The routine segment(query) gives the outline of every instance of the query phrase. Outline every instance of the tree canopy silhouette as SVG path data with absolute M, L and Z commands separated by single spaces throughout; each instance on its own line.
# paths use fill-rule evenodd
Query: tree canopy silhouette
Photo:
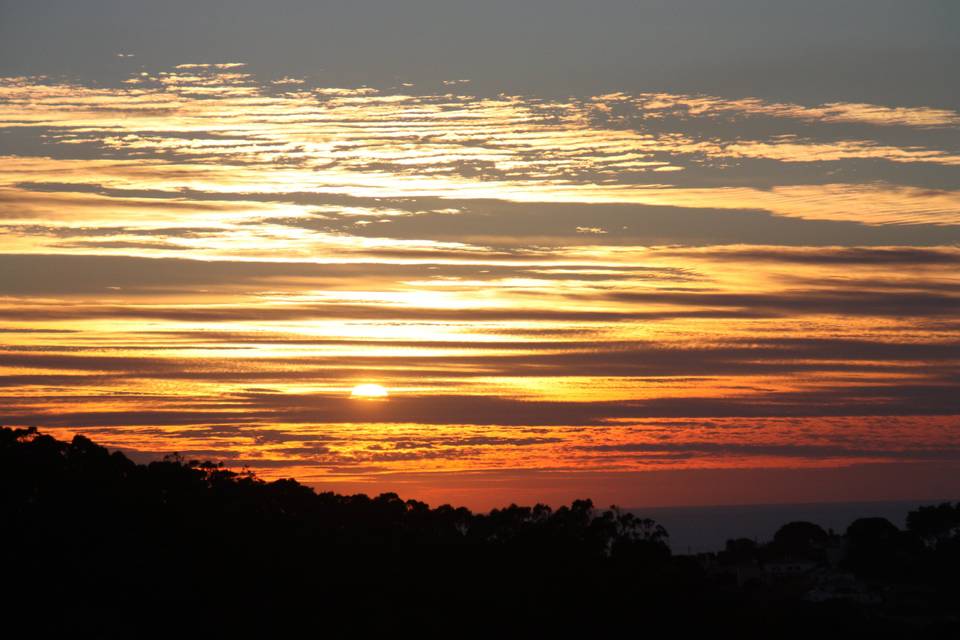
M 734 628 L 740 637 L 801 637 L 828 626 L 884 636 L 916 628 L 915 617 L 901 624 L 880 615 L 885 610 L 846 600 L 819 604 L 800 599 L 796 586 L 771 584 L 766 592 L 738 586 L 725 579 L 724 562 L 758 566 L 778 557 L 819 548 L 829 535 L 812 523 L 788 523 L 768 546 L 745 540 L 732 541 L 718 559 L 671 555 L 664 527 L 614 506 L 600 510 L 587 498 L 559 507 L 514 505 L 481 514 L 447 504 L 435 507 L 388 492 L 373 497 L 316 491 L 291 479 L 267 482 L 246 471 L 236 472 L 218 463 L 170 457 L 140 465 L 79 435 L 67 443 L 32 429 L 0 428 L 0 561 L 14 593 L 3 601 L 7 611 L 30 623 L 34 634 L 103 637 L 198 635 L 265 637 L 291 634 L 307 625 L 318 635 L 360 636 L 407 631 L 419 636 L 530 636 L 634 632 L 641 623 L 647 632 L 703 633 Z M 875 519 L 857 520 L 847 531 L 850 570 L 878 581 L 908 579 L 932 591 L 921 610 L 926 629 L 950 630 L 950 602 L 956 602 L 958 558 L 957 506 L 942 505 L 912 513 L 907 532 Z

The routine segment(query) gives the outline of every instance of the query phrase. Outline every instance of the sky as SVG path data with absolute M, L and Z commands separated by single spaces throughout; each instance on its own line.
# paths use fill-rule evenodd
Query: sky
M 581 498 L 628 507 L 960 498 L 960 90 L 954 76 L 960 56 L 960 6 L 953 2 L 577 2 L 563 1 L 145 2 L 92 0 L 88 2 L 0 3 L 0 423 L 88 437 L 144 461 L 173 453 L 250 469 L 266 479 L 292 477 L 324 491 L 380 493 L 477 508 Z M 356 397 L 357 385 L 381 385 L 388 397 Z

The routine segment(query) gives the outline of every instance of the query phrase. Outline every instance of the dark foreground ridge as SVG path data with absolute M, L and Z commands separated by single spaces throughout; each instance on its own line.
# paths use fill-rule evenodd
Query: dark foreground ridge
M 960 504 L 931 506 L 910 513 L 907 532 L 882 519 L 858 519 L 842 537 L 810 523 L 787 523 L 767 545 L 733 539 L 720 554 L 671 555 L 662 526 L 612 507 L 601 512 L 585 499 L 560 508 L 512 506 L 482 515 L 445 505 L 436 508 L 389 493 L 374 497 L 317 493 L 291 479 L 269 482 L 210 463 L 170 458 L 141 466 L 78 435 L 68 444 L 30 429 L 0 428 L 0 513 L 5 587 L 13 591 L 3 599 L 4 620 L 39 637 L 56 632 L 60 637 L 361 637 L 404 634 L 414 637 L 595 637 L 610 630 L 637 638 L 654 633 L 709 633 L 714 637 L 959 637 L 960 567 Z

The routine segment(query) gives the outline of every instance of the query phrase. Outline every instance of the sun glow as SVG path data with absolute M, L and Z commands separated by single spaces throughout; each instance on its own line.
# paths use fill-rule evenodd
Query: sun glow
M 365 384 L 359 384 L 353 388 L 350 395 L 354 398 L 363 398 L 367 399 L 376 398 L 385 398 L 389 395 L 387 389 L 378 384 L 373 384 L 367 383 Z

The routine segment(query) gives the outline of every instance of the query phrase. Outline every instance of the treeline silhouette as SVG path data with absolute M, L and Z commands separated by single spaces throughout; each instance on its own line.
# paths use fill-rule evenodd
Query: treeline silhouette
M 589 499 L 558 508 L 510 506 L 483 514 L 447 505 L 436 507 L 388 493 L 374 497 L 317 492 L 293 480 L 263 481 L 252 474 L 174 456 L 142 465 L 77 435 L 68 443 L 30 429 L 0 428 L 0 518 L 2 522 L 2 568 L 9 594 L 2 600 L 7 622 L 18 621 L 34 633 L 79 637 L 282 637 L 292 634 L 335 638 L 403 634 L 418 636 L 509 637 L 706 632 L 743 637 L 798 637 L 839 633 L 911 638 L 917 633 L 956 634 L 960 548 L 960 504 L 926 507 L 911 513 L 906 532 L 879 518 L 856 521 L 843 537 L 808 523 L 789 523 L 767 544 L 732 539 L 722 554 L 671 555 L 666 531 L 656 523 L 616 508 L 597 510 Z M 885 589 L 902 586 L 917 602 L 884 598 Z

